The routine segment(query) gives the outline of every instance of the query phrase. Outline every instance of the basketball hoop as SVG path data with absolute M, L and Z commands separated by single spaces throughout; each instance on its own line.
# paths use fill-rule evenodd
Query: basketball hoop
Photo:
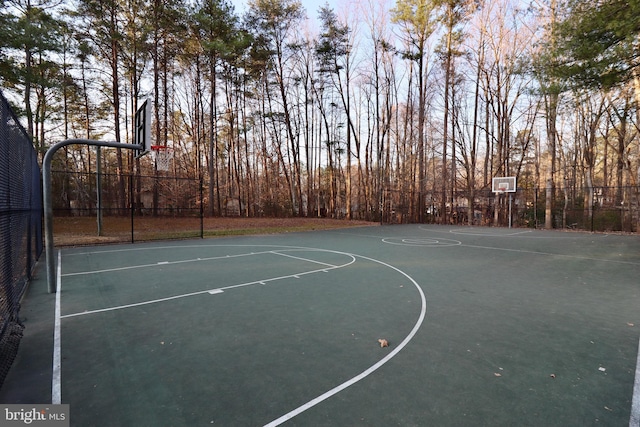
M 162 171 L 164 172 L 169 171 L 170 163 L 173 158 L 173 149 L 166 146 L 155 146 L 151 146 L 152 156 L 153 157 L 158 171 Z
M 516 177 L 493 177 L 492 180 L 492 191 L 496 196 L 496 204 L 499 204 L 499 195 L 509 194 L 508 200 L 509 214 L 508 212 L 509 224 L 510 229 L 512 225 L 512 193 L 517 192 Z M 498 209 L 496 209 L 495 214 L 496 222 L 498 217 Z
M 516 177 L 494 177 L 492 180 L 492 192 L 496 194 L 515 193 L 517 188 L 516 185 Z

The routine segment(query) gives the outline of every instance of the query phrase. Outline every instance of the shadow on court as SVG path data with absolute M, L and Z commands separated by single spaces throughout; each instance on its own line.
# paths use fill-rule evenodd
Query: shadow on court
M 24 300 L 21 314 L 26 328 L 17 359 L 0 393 L 2 403 L 50 403 L 59 393 L 62 403 L 69 403 L 72 426 L 316 425 L 373 426 L 402 425 L 474 426 L 483 425 L 627 425 L 639 415 L 633 400 L 640 333 L 640 239 L 636 236 L 534 231 L 520 229 L 466 228 L 408 225 L 218 239 L 66 249 L 61 252 L 60 309 L 56 312 L 56 295 L 48 294 L 42 264 Z M 60 376 L 52 372 L 52 354 L 58 347 L 61 355 Z M 379 338 L 388 339 L 389 347 L 380 347 Z M 56 317 L 60 340 L 54 340 Z

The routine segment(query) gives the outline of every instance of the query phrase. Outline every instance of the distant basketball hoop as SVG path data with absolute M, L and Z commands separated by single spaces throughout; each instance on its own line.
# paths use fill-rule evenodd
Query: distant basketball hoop
M 170 167 L 171 160 L 173 159 L 173 149 L 169 147 L 165 146 L 161 146 L 153 145 L 151 147 L 151 151 L 157 170 L 165 172 L 169 171 Z
M 512 225 L 512 193 L 516 193 L 517 189 L 517 182 L 516 177 L 494 177 L 492 180 L 492 192 L 498 196 L 502 194 L 508 194 L 508 209 L 509 229 Z M 495 214 L 497 220 L 497 209 Z
M 507 193 L 512 193 L 516 192 L 517 188 L 516 183 L 516 177 L 494 177 L 492 180 L 492 192 L 500 194 Z

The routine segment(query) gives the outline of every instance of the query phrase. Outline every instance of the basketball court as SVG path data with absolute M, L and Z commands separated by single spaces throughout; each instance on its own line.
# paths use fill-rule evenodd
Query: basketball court
M 403 225 L 289 234 L 61 249 L 56 252 L 57 294 L 49 294 L 42 260 L 20 311 L 26 327 L 18 356 L 0 393 L 2 403 L 69 403 L 72 426 L 276 425 L 413 426 L 510 425 L 638 425 L 640 403 L 633 397 L 638 388 L 638 350 L 640 335 L 640 240 L 637 236 L 552 232 L 521 229 Z M 390 346 L 381 348 L 378 339 L 386 339 Z

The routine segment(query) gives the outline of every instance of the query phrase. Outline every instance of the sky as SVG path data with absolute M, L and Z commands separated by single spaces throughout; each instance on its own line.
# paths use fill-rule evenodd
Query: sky
M 317 22 L 318 9 L 326 4 L 332 7 L 337 14 L 339 11 L 349 0 L 345 1 L 335 0 L 300 0 L 307 14 L 307 17 L 313 22 Z M 248 0 L 230 0 L 238 14 L 243 14 L 247 7 Z

